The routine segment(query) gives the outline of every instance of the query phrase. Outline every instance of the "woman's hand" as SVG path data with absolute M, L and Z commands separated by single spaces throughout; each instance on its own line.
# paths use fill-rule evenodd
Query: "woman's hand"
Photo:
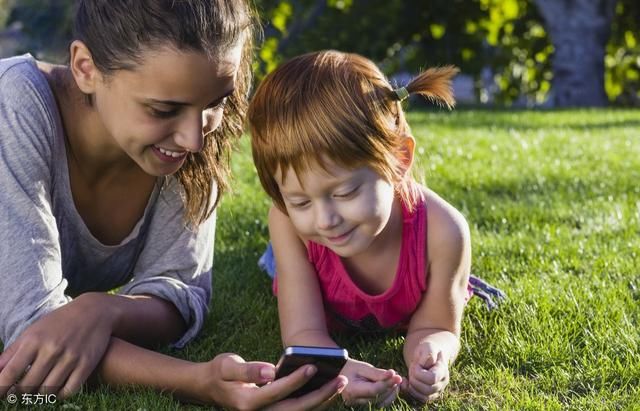
M 392 403 L 397 396 L 402 379 L 394 370 L 385 370 L 374 367 L 368 363 L 350 359 L 342 369 L 341 374 L 347 377 L 349 382 L 346 388 L 342 393 L 342 397 L 346 405 L 362 405 L 371 404 L 382 407 L 386 406 Z
M 444 357 L 443 352 L 433 342 L 425 342 L 418 345 L 415 351 L 413 360 L 408 368 L 409 375 L 408 379 L 403 382 L 402 389 L 418 401 L 425 403 L 435 400 L 439 397 L 449 382 L 449 373 L 448 362 Z
M 4 396 L 9 388 L 14 386 L 18 392 L 29 393 L 52 393 L 64 398 L 79 391 L 82 385 L 89 377 L 103 356 L 110 340 L 115 319 L 97 292 L 80 296 L 71 302 L 44 316 L 29 326 L 0 356 L 0 396 Z
M 340 376 L 328 383 L 318 390 L 297 398 L 285 399 L 288 395 L 305 384 L 317 371 L 316 367 L 310 365 L 302 367 L 291 374 L 275 381 L 275 368 L 273 364 L 262 362 L 246 362 L 236 354 L 225 353 L 217 356 L 212 360 L 204 364 L 200 369 L 201 374 L 197 380 L 202 382 L 192 395 L 196 401 L 210 404 L 214 403 L 234 410 L 248 410 L 265 409 L 274 411 L 283 410 L 320 410 L 331 404 L 347 384 L 346 377 Z

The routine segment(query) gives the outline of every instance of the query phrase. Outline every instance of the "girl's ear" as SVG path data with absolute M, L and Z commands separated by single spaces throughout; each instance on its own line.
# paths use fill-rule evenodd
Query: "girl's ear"
M 402 169 L 403 176 L 410 170 L 413 163 L 414 158 L 415 144 L 415 140 L 413 136 L 409 134 L 407 134 L 402 137 L 402 143 L 399 152 L 399 158 Z
M 70 46 L 70 68 L 76 83 L 83 93 L 89 95 L 93 94 L 95 91 L 97 79 L 101 76 L 93 61 L 91 53 L 84 43 L 78 40 L 74 40 Z

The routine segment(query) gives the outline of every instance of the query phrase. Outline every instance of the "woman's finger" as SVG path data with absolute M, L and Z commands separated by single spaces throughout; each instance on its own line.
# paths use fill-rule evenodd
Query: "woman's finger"
M 80 391 L 83 385 L 92 373 L 94 369 L 86 363 L 81 361 L 74 367 L 72 369 L 63 387 L 60 389 L 59 394 L 62 399 L 68 398 L 70 396 Z
M 272 411 L 305 410 L 322 410 L 327 408 L 333 404 L 337 397 L 344 389 L 348 382 L 345 376 L 339 376 L 316 390 L 297 398 L 294 398 L 281 401 L 267 408 Z M 259 389 L 263 390 L 281 380 L 275 382 Z M 267 402 L 262 403 L 267 405 Z
M 38 352 L 22 345 L 17 348 L 15 353 L 0 372 L 0 397 L 4 397 L 8 389 L 16 384 L 23 376 L 28 367 L 32 364 Z
M 17 390 L 24 393 L 31 393 L 39 391 L 40 386 L 50 373 L 55 364 L 56 358 L 48 356 L 45 358 L 40 354 L 36 359 L 27 369 L 24 375 L 16 386 Z

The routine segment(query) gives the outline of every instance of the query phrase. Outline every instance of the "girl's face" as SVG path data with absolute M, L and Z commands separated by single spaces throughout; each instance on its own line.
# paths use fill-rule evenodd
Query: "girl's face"
M 300 175 L 300 181 L 293 170 L 289 167 L 283 183 L 280 173 L 276 173 L 276 178 L 291 221 L 298 233 L 303 238 L 326 246 L 342 257 L 352 257 L 365 251 L 386 227 L 391 215 L 394 198 L 394 187 L 368 166 L 355 169 L 346 169 L 331 162 L 327 162 L 328 173 L 319 166 L 312 167 Z
M 237 45 L 215 60 L 208 59 L 205 54 L 192 51 L 181 51 L 171 48 L 147 51 L 142 64 L 131 70 L 116 71 L 109 78 L 99 77 L 94 94 L 94 104 L 107 136 L 105 155 L 117 157 L 125 154 L 147 173 L 154 176 L 170 175 L 180 168 L 189 152 L 197 152 L 202 149 L 204 142 L 203 130 L 214 130 L 221 124 L 225 101 L 232 92 L 241 57 L 241 45 Z

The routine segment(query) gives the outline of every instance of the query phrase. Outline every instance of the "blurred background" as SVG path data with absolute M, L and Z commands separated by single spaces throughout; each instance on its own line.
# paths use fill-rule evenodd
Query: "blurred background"
M 640 0 L 256 0 L 255 4 L 261 15 L 264 29 L 264 43 L 257 53 L 256 74 L 259 79 L 289 57 L 308 51 L 331 48 L 360 53 L 376 61 L 397 85 L 403 85 L 418 69 L 435 65 L 454 64 L 462 69 L 454 84 L 458 102 L 464 105 L 491 105 L 521 107 L 567 107 L 640 106 Z M 0 0 L 0 57 L 29 52 L 42 59 L 62 63 L 66 62 L 74 0 Z

